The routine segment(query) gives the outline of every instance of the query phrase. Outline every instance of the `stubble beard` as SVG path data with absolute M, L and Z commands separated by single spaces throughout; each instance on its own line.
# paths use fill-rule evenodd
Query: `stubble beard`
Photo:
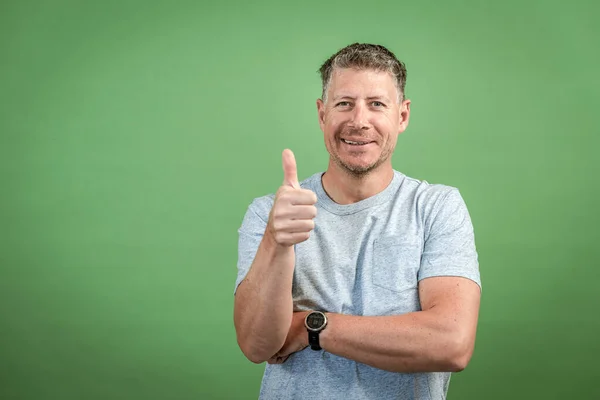
M 364 166 L 352 165 L 347 163 L 343 161 L 337 152 L 333 152 L 330 155 L 331 159 L 345 172 L 351 176 L 358 179 L 363 179 L 369 175 L 373 172 L 380 166 L 389 159 L 392 153 L 393 149 L 384 149 L 382 153 L 378 159 L 373 163 L 369 165 Z

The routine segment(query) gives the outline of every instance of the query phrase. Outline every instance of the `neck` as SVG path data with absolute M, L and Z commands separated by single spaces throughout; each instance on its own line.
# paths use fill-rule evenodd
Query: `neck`
M 323 187 L 328 196 L 336 203 L 343 205 L 355 203 L 373 196 L 381 192 L 389 185 L 393 178 L 394 173 L 390 162 L 386 162 L 375 169 L 363 175 L 355 175 L 347 171 L 330 160 L 328 168 L 322 178 Z

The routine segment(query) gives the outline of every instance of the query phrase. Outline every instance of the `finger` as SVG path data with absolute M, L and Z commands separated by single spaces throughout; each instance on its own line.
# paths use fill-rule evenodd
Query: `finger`
M 308 232 L 312 231 L 316 225 L 312 219 L 303 219 L 301 220 L 295 220 L 287 221 L 275 224 L 275 228 L 279 231 L 285 232 L 291 234 L 295 233 Z
M 312 205 L 297 205 L 293 207 L 293 215 L 290 215 L 293 220 L 312 219 L 316 218 L 317 212 L 317 208 Z
M 308 189 L 300 189 L 296 192 L 298 197 L 297 200 L 295 195 L 294 197 L 294 201 L 293 199 L 292 204 L 297 205 L 312 205 L 316 204 L 317 200 L 317 196 L 316 193 Z
M 285 188 L 279 192 L 279 198 L 288 202 L 293 205 L 314 205 L 317 201 L 317 197 L 315 193 L 310 190 L 306 189 L 299 189 L 293 190 Z
M 284 174 L 284 180 L 283 184 L 297 189 L 301 188 L 298 182 L 296 161 L 294 155 L 292 151 L 288 149 L 285 149 L 282 154 L 282 162 Z
M 299 232 L 295 233 L 277 233 L 276 240 L 280 243 L 291 245 L 300 243 L 308 240 L 310 236 L 310 232 Z
M 272 215 L 275 221 L 280 220 L 291 220 L 314 219 L 317 214 L 317 208 L 312 205 L 296 205 L 290 206 L 282 207 L 276 210 L 274 210 Z

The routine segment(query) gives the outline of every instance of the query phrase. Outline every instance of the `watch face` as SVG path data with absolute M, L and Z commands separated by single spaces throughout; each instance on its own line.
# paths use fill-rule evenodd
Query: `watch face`
M 313 312 L 307 316 L 306 323 L 308 329 L 314 330 L 318 330 L 322 328 L 325 323 L 326 320 L 324 314 L 323 314 L 319 312 Z

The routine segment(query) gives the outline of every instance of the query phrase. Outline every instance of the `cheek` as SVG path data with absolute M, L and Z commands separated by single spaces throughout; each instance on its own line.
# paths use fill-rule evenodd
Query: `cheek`
M 381 114 L 381 118 L 379 119 L 380 123 L 387 125 L 388 127 L 393 125 L 397 125 L 399 121 L 399 112 L 393 111 L 389 111 Z
M 338 122 L 334 120 L 332 121 L 328 121 L 325 127 L 326 132 L 328 135 L 329 136 L 333 138 L 339 129 L 340 126 Z
M 377 128 L 381 132 L 386 132 L 387 136 L 387 141 L 391 142 L 395 142 L 397 135 L 399 131 L 399 125 L 394 121 L 391 119 L 386 118 L 386 119 L 381 121 L 381 125 L 380 123 Z

